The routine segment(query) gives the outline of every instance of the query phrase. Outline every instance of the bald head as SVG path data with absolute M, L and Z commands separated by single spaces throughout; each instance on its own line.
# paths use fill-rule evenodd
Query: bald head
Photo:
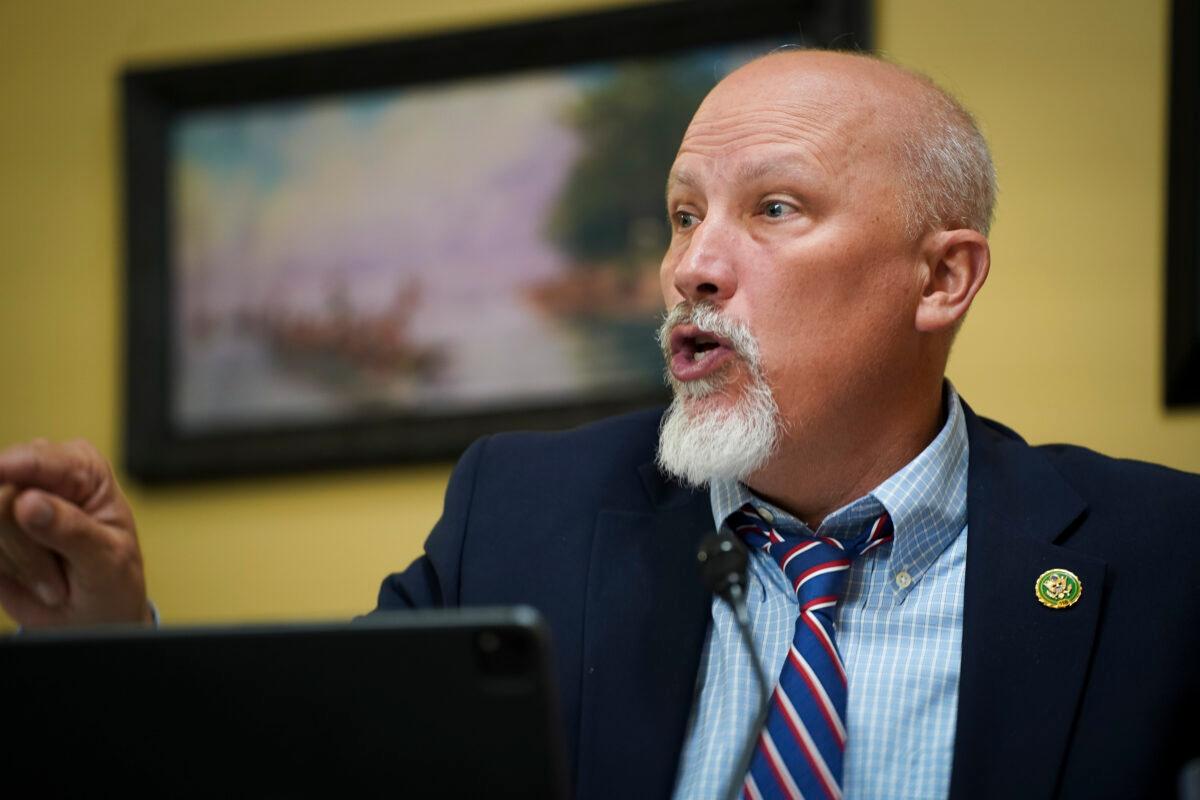
M 970 113 L 955 99 L 926 76 L 869 55 L 830 51 L 787 49 L 761 57 L 728 75 L 710 94 L 698 111 L 695 120 L 703 123 L 707 113 L 726 113 L 731 104 L 771 108 L 823 120 L 831 135 L 850 140 L 847 157 L 858 161 L 877 156 L 894 171 L 894 201 L 906 233 L 913 238 L 931 230 L 963 228 L 989 233 L 996 194 L 996 180 L 988 146 Z
M 868 491 L 918 453 L 935 435 L 940 421 L 944 369 L 955 330 L 984 282 L 991 262 L 985 232 L 991 207 L 991 168 L 985 145 L 965 112 L 931 83 L 902 69 L 869 58 L 825 52 L 788 51 L 764 57 L 736 71 L 715 87 L 696 112 L 676 155 L 665 198 L 673 233 L 660 273 L 665 303 L 684 319 L 669 332 L 669 361 L 683 426 L 699 431 L 695 462 L 710 470 L 722 441 L 738 453 L 760 426 L 772 432 L 760 461 L 735 472 L 751 488 L 814 521 Z M 756 347 L 737 349 L 732 331 L 717 326 L 716 319 L 741 324 Z M 764 392 L 774 402 L 768 413 L 751 412 Z M 745 426 L 728 424 L 739 413 Z

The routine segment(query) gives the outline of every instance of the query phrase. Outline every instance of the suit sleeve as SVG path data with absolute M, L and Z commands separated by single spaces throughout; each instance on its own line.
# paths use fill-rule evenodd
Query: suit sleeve
M 425 542 L 423 555 L 402 572 L 394 573 L 383 580 L 375 612 L 421 608 L 453 607 L 459 605 L 461 557 L 469 523 L 477 477 L 488 439 L 479 439 L 469 447 L 452 472 L 445 495 L 443 513 Z

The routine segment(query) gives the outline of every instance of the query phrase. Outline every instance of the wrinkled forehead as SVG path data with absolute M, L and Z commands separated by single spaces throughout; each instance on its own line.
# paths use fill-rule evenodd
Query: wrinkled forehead
M 899 99 L 870 65 L 831 59 L 771 56 L 740 69 L 717 85 L 701 105 L 684 135 L 675 166 L 686 172 L 704 165 L 711 169 L 760 156 L 769 151 L 774 161 L 791 153 L 797 163 L 806 163 L 830 177 L 845 176 L 850 167 L 876 155 L 888 157 L 903 123 Z

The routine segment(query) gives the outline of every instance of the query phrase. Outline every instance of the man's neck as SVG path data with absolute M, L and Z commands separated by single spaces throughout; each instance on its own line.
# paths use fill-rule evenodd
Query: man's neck
M 805 435 L 803 441 L 784 441 L 770 462 L 746 481 L 747 486 L 758 495 L 793 514 L 815 531 L 829 514 L 868 493 L 919 455 L 937 435 L 946 418 L 944 395 L 940 386 L 935 393 L 916 398 L 900 407 L 890 404 L 877 406 L 888 410 L 874 418 L 846 419 L 820 437 Z

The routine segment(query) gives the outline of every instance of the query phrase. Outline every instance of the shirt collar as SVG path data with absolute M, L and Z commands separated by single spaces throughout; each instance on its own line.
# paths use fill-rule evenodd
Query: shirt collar
M 885 545 L 876 549 L 879 558 L 887 558 L 889 571 L 896 575 L 907 572 L 908 580 L 891 582 L 899 599 L 908 593 L 943 551 L 966 526 L 968 443 L 964 414 L 955 388 L 946 380 L 945 387 L 946 421 L 933 441 L 915 458 L 869 493 L 827 516 L 818 529 L 820 533 L 838 538 L 852 538 L 860 533 L 865 522 L 886 510 L 893 521 L 895 537 L 890 549 Z M 715 524 L 720 527 L 731 513 L 749 502 L 770 522 L 781 529 L 813 535 L 811 530 L 793 515 L 756 496 L 741 482 L 716 478 L 710 484 L 710 500 Z

